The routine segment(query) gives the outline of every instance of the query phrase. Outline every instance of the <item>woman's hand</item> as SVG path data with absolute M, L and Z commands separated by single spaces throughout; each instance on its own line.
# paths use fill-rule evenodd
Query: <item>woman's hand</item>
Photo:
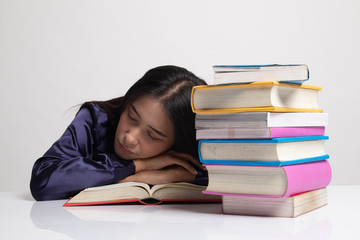
M 145 159 L 139 159 L 133 160 L 135 165 L 136 173 L 144 171 L 148 171 L 159 170 L 172 166 L 180 166 L 187 171 L 193 175 L 198 174 L 192 164 L 197 166 L 202 169 L 205 169 L 199 161 L 191 156 L 187 154 L 173 151 L 169 151 L 156 156 Z
M 190 182 L 190 183 L 194 182 L 195 176 L 195 175 L 191 173 L 186 169 L 182 167 L 178 166 L 173 166 L 163 169 L 159 170 L 143 171 L 137 173 L 119 181 L 120 182 L 143 182 L 152 185 L 169 183 L 176 182 Z

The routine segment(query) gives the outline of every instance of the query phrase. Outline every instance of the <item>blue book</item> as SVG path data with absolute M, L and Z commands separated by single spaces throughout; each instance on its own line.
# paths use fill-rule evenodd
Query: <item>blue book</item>
M 214 75 L 214 84 L 224 84 L 245 83 L 263 81 L 271 81 L 286 82 L 298 84 L 301 84 L 309 79 L 309 70 L 307 65 L 303 64 L 289 64 L 285 65 L 277 64 L 271 64 L 267 65 L 213 65 Z
M 199 146 L 198 148 L 200 161 L 205 164 L 236 165 L 271 166 L 281 166 L 318 161 L 328 159 L 329 155 L 325 153 L 324 144 L 330 138 L 327 136 L 304 136 L 302 137 L 293 137 L 264 139 L 203 139 L 199 141 Z

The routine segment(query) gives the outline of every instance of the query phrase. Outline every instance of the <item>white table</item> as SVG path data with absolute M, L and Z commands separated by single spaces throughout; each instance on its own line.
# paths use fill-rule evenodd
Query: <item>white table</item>
M 0 239 L 101 239 L 105 240 L 114 239 L 197 239 L 223 239 L 227 240 L 238 239 L 317 239 L 360 239 L 360 186 L 329 186 L 328 191 L 329 205 L 293 219 L 231 215 L 221 214 L 221 204 L 195 204 L 144 206 L 146 205 L 121 205 L 62 208 L 64 200 L 55 201 L 35 202 L 29 193 L 0 192 Z

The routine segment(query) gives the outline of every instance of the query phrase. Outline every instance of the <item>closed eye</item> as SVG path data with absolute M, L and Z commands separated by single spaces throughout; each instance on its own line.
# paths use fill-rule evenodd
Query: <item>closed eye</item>
M 134 116 L 132 116 L 130 108 L 128 111 L 128 115 L 127 113 L 129 119 L 132 121 L 136 122 L 137 121 Z
M 147 133 L 150 138 L 154 140 L 159 140 L 157 137 L 153 136 L 151 132 L 149 130 Z
M 129 114 L 128 117 L 130 120 L 135 121 L 137 120 L 134 118 Z
M 129 110 L 128 114 L 130 119 L 133 121 L 138 121 L 133 117 L 131 115 L 131 111 L 137 114 L 135 115 L 141 119 L 142 118 L 141 116 L 133 104 L 130 104 L 130 106 L 131 110 L 129 108 Z M 151 130 L 155 132 L 158 135 L 164 138 L 168 138 L 167 137 L 165 134 L 151 126 L 149 126 Z M 154 136 L 149 133 L 147 134 L 149 135 Z

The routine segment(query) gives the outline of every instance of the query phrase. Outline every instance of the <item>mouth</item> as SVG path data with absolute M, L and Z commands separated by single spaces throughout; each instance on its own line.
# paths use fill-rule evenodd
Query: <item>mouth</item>
M 124 153 L 128 154 L 132 154 L 134 153 L 125 147 L 119 142 L 119 146 L 121 151 Z

